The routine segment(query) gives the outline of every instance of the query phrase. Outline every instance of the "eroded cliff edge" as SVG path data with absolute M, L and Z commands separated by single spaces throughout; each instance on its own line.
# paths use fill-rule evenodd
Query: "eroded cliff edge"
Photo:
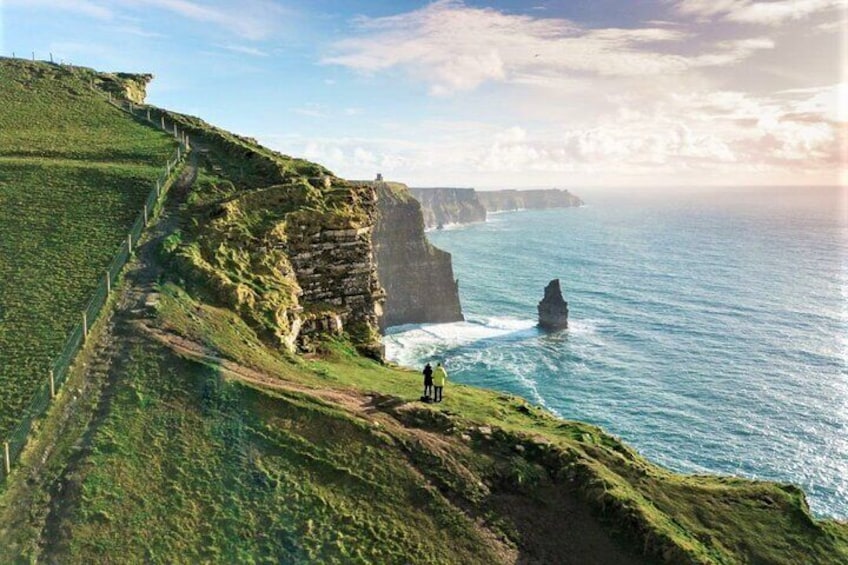
M 385 290 L 386 298 L 380 322 L 381 329 L 408 323 L 443 323 L 463 320 L 458 293 L 458 284 L 454 278 L 450 254 L 431 245 L 426 239 L 421 206 L 406 186 L 398 183 L 375 182 L 378 212 L 373 235 L 373 243 L 377 266 L 378 279 Z

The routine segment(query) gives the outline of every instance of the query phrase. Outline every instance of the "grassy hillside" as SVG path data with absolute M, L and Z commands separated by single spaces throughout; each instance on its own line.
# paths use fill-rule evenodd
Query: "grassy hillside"
M 174 116 L 203 144 L 188 168 L 200 167 L 197 183 L 187 174 L 150 240 L 140 248 L 112 318 L 100 322 L 68 382 L 0 493 L 0 562 L 89 563 L 617 563 L 848 563 L 848 525 L 813 520 L 799 488 L 725 477 L 677 475 L 656 466 L 595 426 L 561 420 L 517 397 L 451 383 L 442 405 L 421 404 L 419 374 L 361 357 L 347 335 L 318 342 L 308 356 L 276 347 L 256 318 L 235 305 L 215 287 L 215 272 L 261 291 L 269 272 L 252 273 L 224 262 L 196 275 L 181 255 L 187 240 L 201 236 L 227 250 L 234 240 L 261 247 L 258 226 L 281 210 L 270 210 L 268 180 L 305 189 L 302 195 L 320 197 L 320 201 L 285 200 L 278 206 L 303 205 L 305 212 L 327 212 L 323 190 L 303 180 L 327 173 L 319 166 L 287 158 L 187 117 Z M 237 223 L 204 222 L 205 207 L 238 202 Z
M 56 355 L 102 273 L 119 246 L 165 162 L 177 145 L 166 135 L 140 123 L 106 103 L 104 99 L 90 90 L 90 80 L 103 81 L 94 71 L 0 58 L 0 251 L 0 438 L 14 424 L 38 384 L 45 381 L 50 360 Z

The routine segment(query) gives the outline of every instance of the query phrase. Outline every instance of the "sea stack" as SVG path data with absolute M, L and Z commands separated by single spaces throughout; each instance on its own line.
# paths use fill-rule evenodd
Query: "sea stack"
M 564 329 L 568 327 L 568 307 L 567 303 L 563 298 L 560 287 L 560 283 L 559 279 L 554 279 L 546 286 L 543 299 L 538 305 L 539 326 L 544 330 L 553 331 Z

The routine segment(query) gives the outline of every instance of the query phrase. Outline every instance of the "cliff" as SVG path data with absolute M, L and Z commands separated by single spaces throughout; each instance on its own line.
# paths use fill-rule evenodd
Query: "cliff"
M 475 190 L 471 188 L 411 188 L 410 192 L 421 205 L 425 228 L 432 228 L 457 223 L 462 224 L 486 221 L 486 210 L 477 197 Z
M 378 332 L 384 294 L 378 280 L 371 236 L 377 216 L 375 188 L 368 183 L 355 183 L 337 177 L 320 165 L 272 152 L 250 139 L 219 130 L 194 117 L 151 108 L 153 122 L 178 123 L 179 129 L 188 133 L 204 170 L 188 195 L 184 208 L 191 219 L 172 239 L 168 252 L 192 290 L 239 313 L 269 344 L 290 351 L 311 351 L 322 336 L 348 336 L 363 354 L 378 358 L 383 355 Z
M 528 209 L 545 209 L 582 206 L 583 202 L 580 198 L 564 189 L 515 190 L 478 191 L 471 188 L 411 188 L 410 192 L 420 202 L 424 221 L 425 228 L 429 229 L 451 224 L 464 224 L 485 221 L 487 217 L 487 212 L 495 212 Z
M 411 323 L 435 323 L 459 321 L 463 319 L 459 300 L 457 283 L 454 279 L 450 254 L 431 245 L 426 239 L 421 205 L 413 198 L 408 188 L 403 184 L 376 182 L 378 217 L 373 238 L 379 279 L 386 293 L 386 300 L 380 328 Z
M 582 206 L 583 202 L 580 198 L 564 189 L 546 189 L 520 190 L 508 189 L 510 190 L 477 191 L 477 198 L 488 212 L 508 211 L 526 209 L 544 209 Z

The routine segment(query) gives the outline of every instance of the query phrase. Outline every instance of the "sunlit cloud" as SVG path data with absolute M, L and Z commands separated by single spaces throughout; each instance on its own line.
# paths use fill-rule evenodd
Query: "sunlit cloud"
M 577 126 L 565 123 L 544 132 L 520 125 L 498 127 L 482 122 L 431 122 L 418 124 L 409 135 L 397 128 L 388 128 L 397 135 L 386 138 L 315 138 L 297 135 L 263 139 L 274 147 L 322 162 L 341 175 L 367 179 L 376 172 L 414 184 L 474 184 L 477 178 L 514 185 L 529 178 L 553 178 L 564 174 L 573 182 L 594 183 L 599 179 L 641 179 L 644 183 L 660 184 L 673 179 L 687 178 L 710 184 L 725 178 L 732 182 L 755 174 L 761 181 L 778 183 L 805 177 L 814 182 L 837 182 L 838 169 L 847 165 L 844 149 L 845 122 L 836 121 L 835 99 L 843 85 L 788 91 L 760 97 L 737 91 L 671 93 L 661 99 L 648 100 L 632 94 L 620 98 L 618 108 Z
M 847 5 L 845 0 L 788 0 L 766 1 L 738 0 L 682 0 L 677 3 L 677 8 L 680 13 L 686 15 L 692 15 L 705 19 L 716 18 L 736 22 L 769 25 L 777 25 L 789 21 L 804 19 L 814 14 L 840 8 L 845 9 Z
M 486 82 L 544 81 L 553 75 L 639 76 L 676 74 L 703 67 L 730 65 L 746 59 L 758 50 L 771 48 L 773 44 L 768 39 L 749 39 L 719 42 L 697 55 L 685 55 L 675 52 L 675 47 L 692 37 L 689 33 L 666 27 L 585 29 L 568 20 L 505 14 L 492 9 L 474 8 L 453 0 L 441 0 L 413 12 L 381 18 L 360 18 L 355 24 L 358 36 L 335 42 L 331 54 L 322 59 L 325 64 L 341 65 L 365 73 L 373 73 L 399 67 L 429 83 L 431 94 L 442 95 L 471 90 Z

